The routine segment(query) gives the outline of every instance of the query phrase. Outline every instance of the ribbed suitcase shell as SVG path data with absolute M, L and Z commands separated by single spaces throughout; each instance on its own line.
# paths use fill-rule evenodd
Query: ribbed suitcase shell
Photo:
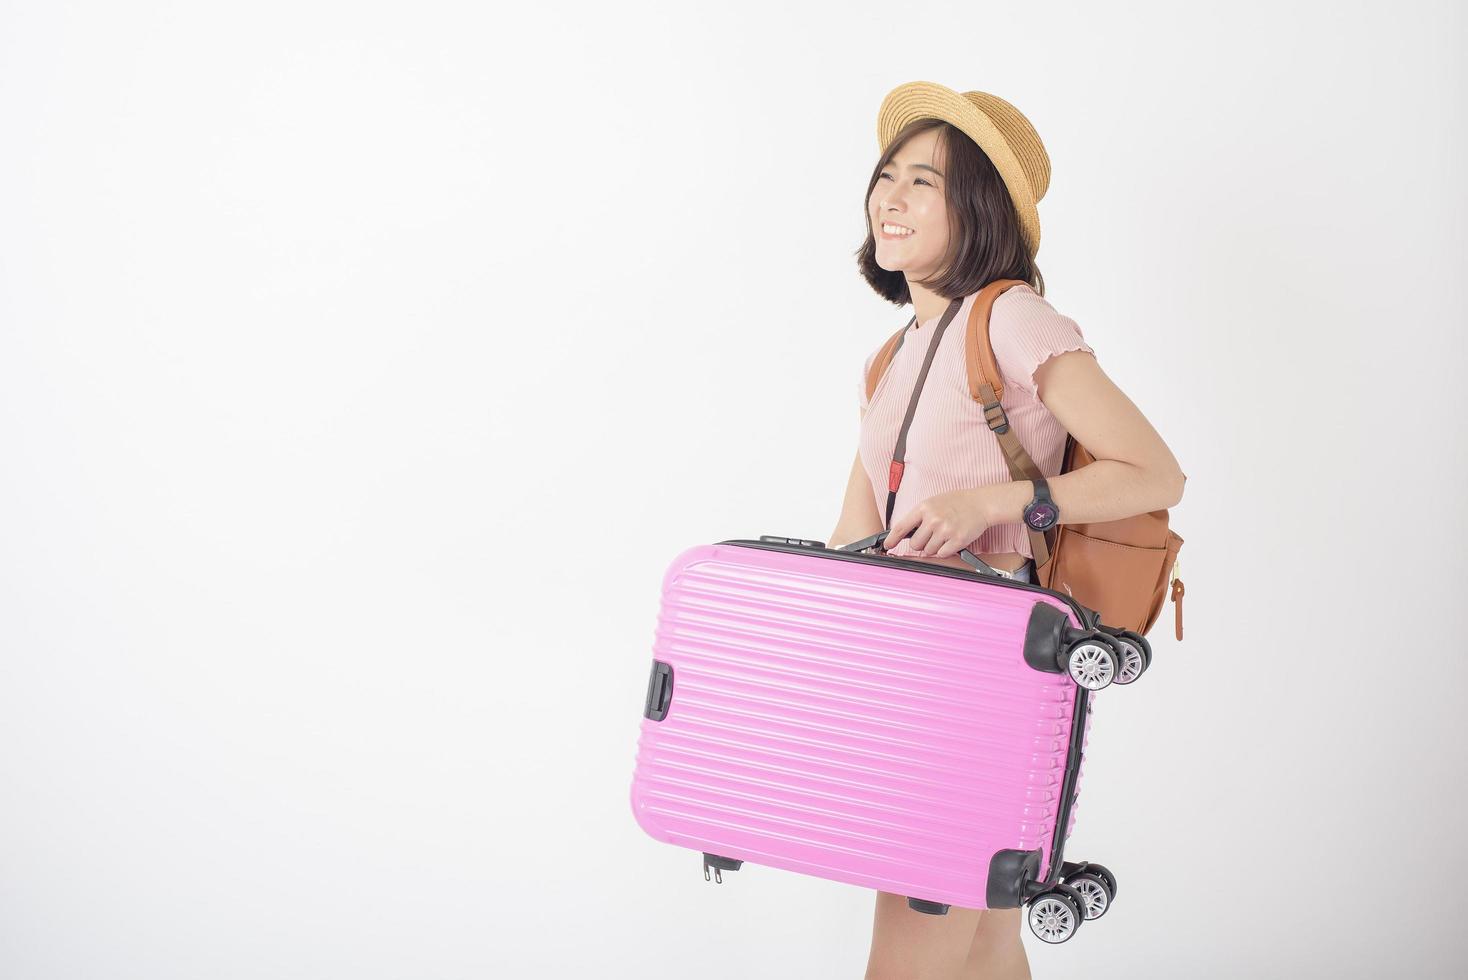
M 630 796 L 635 819 L 653 838 L 707 853 L 966 908 L 985 908 L 991 857 L 1003 849 L 1042 850 L 1040 878 L 1048 878 L 1073 725 L 1080 691 L 1067 674 L 1038 671 L 1022 658 L 1026 628 L 1035 602 L 1048 602 L 1065 612 L 1072 627 L 1082 625 L 1068 602 L 1036 586 L 962 573 L 937 574 L 938 566 L 905 559 L 739 540 L 692 547 L 674 559 L 664 578 L 653 660 L 672 665 L 671 697 L 662 720 L 643 717 Z M 1065 833 L 1075 824 L 1074 795 Z

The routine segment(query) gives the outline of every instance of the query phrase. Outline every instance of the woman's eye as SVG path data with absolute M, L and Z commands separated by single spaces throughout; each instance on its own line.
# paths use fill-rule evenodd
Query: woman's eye
M 916 180 L 925 184 L 929 186 L 934 186 L 929 182 L 922 178 L 916 178 Z M 879 178 L 890 178 L 891 175 L 885 172 L 882 172 Z

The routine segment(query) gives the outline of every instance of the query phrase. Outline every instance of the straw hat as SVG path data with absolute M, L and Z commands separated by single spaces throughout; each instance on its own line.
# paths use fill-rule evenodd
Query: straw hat
M 880 152 L 885 152 L 895 136 L 907 125 L 920 118 L 935 118 L 947 121 L 968 135 L 994 163 L 1010 194 L 1032 257 L 1038 251 L 1040 232 L 1037 204 L 1047 191 L 1050 177 L 1050 161 L 1038 134 L 1022 113 L 1007 101 L 985 92 L 969 91 L 961 94 L 933 82 L 915 81 L 898 86 L 885 97 L 878 112 L 878 136 Z

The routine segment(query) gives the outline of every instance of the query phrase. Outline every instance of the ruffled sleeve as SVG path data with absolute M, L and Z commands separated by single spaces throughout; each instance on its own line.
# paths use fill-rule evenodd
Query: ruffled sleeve
M 1037 398 L 1034 376 L 1039 366 L 1053 356 L 1072 350 L 1082 350 L 1094 355 L 1095 351 L 1087 344 L 1077 323 L 1072 319 L 1061 314 L 1042 296 L 1025 286 L 1016 286 L 1004 292 L 995 300 L 990 319 L 990 341 L 1006 387 L 1012 385 Z

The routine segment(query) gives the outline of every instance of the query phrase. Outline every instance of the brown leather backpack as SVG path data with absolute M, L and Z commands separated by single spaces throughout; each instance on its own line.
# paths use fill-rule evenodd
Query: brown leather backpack
M 1175 637 L 1181 642 L 1183 582 L 1178 576 L 1178 555 L 1184 539 L 1169 527 L 1168 511 L 1164 509 L 1113 521 L 1084 524 L 1059 524 L 1044 533 L 1027 528 L 1041 586 L 1068 594 L 1098 614 L 1103 624 L 1147 633 L 1154 626 L 1169 593 L 1175 606 Z M 1005 455 L 1013 480 L 1026 481 L 1042 475 L 1015 435 L 1002 406 L 1003 382 L 989 338 L 989 317 L 997 295 L 1024 281 L 1008 279 L 988 283 L 976 296 L 967 323 L 965 353 L 970 393 L 979 403 Z M 869 400 L 907 331 L 905 325 L 885 343 L 873 360 L 865 383 Z M 1094 461 L 1094 457 L 1068 433 L 1060 473 L 1070 472 Z

